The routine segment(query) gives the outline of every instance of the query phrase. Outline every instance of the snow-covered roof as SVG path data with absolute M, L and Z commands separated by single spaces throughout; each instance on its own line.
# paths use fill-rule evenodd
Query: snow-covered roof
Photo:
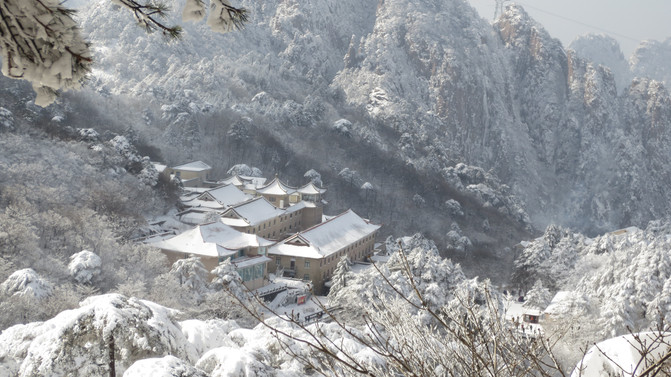
M 282 196 L 283 195 L 288 195 L 296 192 L 296 188 L 287 185 L 280 181 L 277 175 L 270 183 L 265 186 L 258 188 L 257 191 L 259 194 L 274 195 Z
M 231 185 L 240 186 L 244 185 L 244 183 L 236 174 L 232 176 L 219 181 L 219 183 L 227 185 Z
M 541 316 L 543 313 L 543 311 L 539 310 L 540 309 L 524 307 L 523 312 L 524 315 Z
M 362 218 L 350 209 L 347 211 L 322 223 L 316 225 L 304 231 L 297 233 L 278 244 L 270 248 L 269 254 L 293 256 L 317 259 L 326 257 L 377 231 L 380 227 Z
M 195 195 L 199 195 L 211 189 L 207 187 L 184 187 L 184 193 L 181 197 L 191 197 Z
M 566 306 L 569 305 L 572 300 L 573 292 L 571 291 L 558 291 L 555 295 L 548 306 L 544 311 L 544 313 L 549 314 L 558 314 L 566 312 Z
M 252 198 L 250 195 L 246 194 L 239 189 L 233 185 L 224 186 L 218 187 L 201 194 L 201 197 L 208 195 L 213 199 L 223 204 L 228 205 L 234 205 L 248 200 Z
M 248 188 L 255 189 L 264 185 L 267 179 L 263 177 L 257 177 L 238 175 L 234 175 L 219 181 L 219 183 L 224 184 L 231 184 L 237 186 L 244 186 Z
M 154 162 L 152 162 L 152 164 L 157 171 L 158 173 L 162 173 L 167 167 L 166 165 L 160 163 Z
M 201 161 L 195 161 L 189 163 L 177 166 L 172 168 L 173 170 L 190 171 L 203 171 L 212 169 L 209 165 Z
M 207 224 L 199 225 L 194 228 L 167 240 L 153 243 L 153 246 L 166 250 L 198 255 L 220 257 L 232 255 L 240 249 L 251 247 L 270 246 L 273 242 L 252 234 L 243 233 L 234 229 L 227 225 L 220 222 L 214 222 Z
M 615 371 L 618 376 L 639 376 L 649 366 L 646 361 L 640 362 L 644 358 L 649 362 L 658 360 L 670 350 L 669 342 L 671 338 L 671 333 L 645 332 L 634 334 L 630 334 L 609 339 L 598 343 L 590 349 L 572 372 L 571 377 L 599 377 L 609 375 Z
M 200 207 L 217 209 L 221 209 L 250 200 L 253 196 L 246 194 L 233 185 L 226 185 L 211 189 L 206 191 L 194 198 L 183 199 L 182 202 L 185 206 L 194 207 Z
M 281 215 L 285 213 L 285 211 L 277 208 L 264 198 L 260 197 L 234 206 L 225 212 L 222 221 L 228 223 L 229 219 L 225 217 L 232 212 L 236 214 L 238 218 L 245 221 L 245 226 L 247 225 L 254 226 L 267 220 Z
M 316 204 L 310 202 L 304 201 L 303 202 L 302 200 L 297 203 L 291 205 L 287 208 L 285 209 L 286 213 L 290 213 L 298 211 L 305 208 L 315 208 Z
M 248 182 L 252 184 L 256 187 L 260 187 L 266 184 L 267 179 L 263 177 L 255 177 L 251 176 L 241 175 L 239 177 L 244 181 Z
M 319 188 L 316 186 L 311 182 L 310 182 L 305 185 L 297 189 L 297 191 L 301 194 L 310 195 L 324 194 L 327 190 L 323 188 Z
M 244 219 L 235 218 L 221 217 L 221 222 L 229 226 L 234 227 L 245 227 L 249 225 L 251 225 Z

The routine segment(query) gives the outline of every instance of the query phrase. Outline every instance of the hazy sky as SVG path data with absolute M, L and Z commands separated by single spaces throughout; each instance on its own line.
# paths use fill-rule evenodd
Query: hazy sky
M 642 40 L 651 39 L 662 41 L 671 36 L 671 0 L 523 0 L 514 2 L 523 6 L 529 15 L 543 25 L 553 37 L 560 39 L 565 47 L 577 36 L 588 33 L 602 33 L 607 34 L 617 39 L 627 59 Z M 495 0 L 468 0 L 480 13 L 485 18 L 491 21 L 493 17 L 495 8 Z

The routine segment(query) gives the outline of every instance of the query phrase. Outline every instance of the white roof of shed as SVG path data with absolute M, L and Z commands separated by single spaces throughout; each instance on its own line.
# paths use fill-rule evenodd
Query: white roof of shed
M 192 229 L 164 241 L 153 243 L 153 246 L 166 250 L 198 255 L 219 257 L 231 255 L 240 249 L 251 247 L 270 246 L 273 242 L 255 235 L 240 232 L 220 222 L 214 222 L 207 224 L 199 225 Z
M 167 167 L 166 165 L 156 162 L 152 162 L 152 164 L 159 173 L 162 173 Z
M 343 213 L 309 229 L 298 233 L 288 238 L 282 242 L 270 248 L 269 254 L 303 257 L 317 259 L 325 257 L 340 250 L 373 233 L 379 229 L 380 225 L 372 224 L 359 216 L 350 209 Z
M 212 169 L 209 165 L 201 161 L 196 161 L 177 166 L 172 168 L 173 170 L 192 171 L 201 171 L 208 170 Z

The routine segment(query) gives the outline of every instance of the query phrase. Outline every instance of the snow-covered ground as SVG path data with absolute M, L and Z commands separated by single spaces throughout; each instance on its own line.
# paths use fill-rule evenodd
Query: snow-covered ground
M 524 315 L 528 314 L 541 316 L 541 312 L 536 309 L 530 309 L 523 306 L 523 304 L 525 303 L 510 299 L 505 302 L 506 311 L 505 318 L 514 324 L 517 323 L 516 328 L 518 332 L 526 334 L 536 334 L 543 333 L 543 329 L 541 324 L 534 324 L 523 321 Z

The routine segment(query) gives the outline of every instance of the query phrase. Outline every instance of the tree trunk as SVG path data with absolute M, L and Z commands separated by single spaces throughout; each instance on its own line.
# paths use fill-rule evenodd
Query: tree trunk
M 115 348 L 113 335 L 110 335 L 110 337 L 108 341 L 109 361 L 108 367 L 109 371 L 109 377 L 116 377 L 115 368 L 115 357 L 114 348 Z

